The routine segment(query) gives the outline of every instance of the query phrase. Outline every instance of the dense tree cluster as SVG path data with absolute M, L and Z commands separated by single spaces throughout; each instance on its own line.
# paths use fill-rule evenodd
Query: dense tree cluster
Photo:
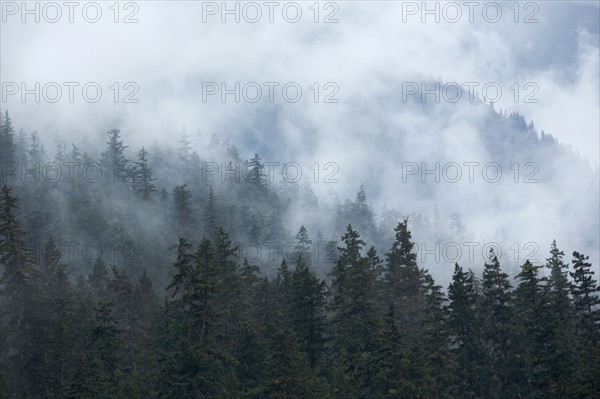
M 548 259 L 538 266 L 527 261 L 510 277 L 492 250 L 479 275 L 456 264 L 448 290 L 437 284 L 428 270 L 419 265 L 408 220 L 395 214 L 394 236 L 388 243 L 375 224 L 362 187 L 355 201 L 339 207 L 340 219 L 353 222 L 344 226 L 342 238 L 330 240 L 327 265 L 312 256 L 313 241 L 325 241 L 302 225 L 293 236 L 284 229 L 282 201 L 285 195 L 269 186 L 258 154 L 246 163 L 253 177 L 239 188 L 215 190 L 203 177 L 199 158 L 184 135 L 178 157 L 160 157 L 151 165 L 149 151 L 142 147 L 135 162 L 127 160 L 119 130 L 110 130 L 106 149 L 98 159 L 111 173 L 96 185 L 48 182 L 3 184 L 0 196 L 0 397 L 15 398 L 476 398 L 600 398 L 600 290 L 588 257 L 575 251 L 570 262 L 554 241 Z M 90 266 L 65 258 L 57 241 L 73 232 L 89 234 L 100 242 L 118 243 L 119 260 L 97 256 Z M 271 273 L 241 255 L 233 236 L 252 242 L 291 236 L 293 256 L 276 259 L 280 266 Z M 2 162 L 43 162 L 48 159 L 36 133 L 31 135 L 29 147 L 21 134 L 17 140 L 7 113 L 1 125 Z M 143 230 L 122 215 L 134 208 L 161 215 L 158 223 Z M 95 158 L 73 146 L 70 152 L 61 144 L 54 160 L 92 165 Z M 184 172 L 169 191 L 161 174 L 173 161 Z M 453 215 L 451 228 L 458 235 L 464 231 L 459 215 Z M 228 196 L 243 197 L 248 205 L 236 206 L 222 199 Z M 43 239 L 45 243 L 40 257 L 28 243 Z M 233 145 L 227 149 L 234 162 L 241 162 Z M 305 202 L 314 201 L 314 194 L 301 188 Z M 64 214 L 51 206 L 59 196 Z

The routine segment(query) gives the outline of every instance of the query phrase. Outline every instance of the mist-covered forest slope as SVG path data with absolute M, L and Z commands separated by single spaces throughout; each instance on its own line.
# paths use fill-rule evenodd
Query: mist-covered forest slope
M 127 145 L 128 137 L 138 137 L 141 132 L 122 132 L 115 128 L 100 134 L 102 146 L 45 139 L 42 133 L 21 131 L 6 111 L 2 118 L 2 184 L 10 186 L 21 204 L 16 212 L 27 235 L 27 249 L 40 259 L 46 242 L 53 237 L 72 278 L 90 273 L 96 258 L 123 268 L 130 277 L 139 278 L 145 269 L 154 284 L 162 290 L 168 282 L 169 266 L 175 254 L 169 250 L 182 236 L 190 240 L 215 237 L 215 227 L 222 227 L 237 246 L 240 260 L 245 257 L 271 277 L 282 258 L 292 261 L 296 233 L 304 225 L 312 242 L 312 257 L 317 274 L 324 278 L 337 258 L 335 248 L 349 223 L 382 254 L 393 243 L 393 228 L 407 215 L 417 246 L 418 260 L 445 284 L 449 282 L 454 261 L 480 269 L 491 245 L 512 272 L 526 259 L 542 261 L 551 239 L 558 238 L 568 249 L 586 251 L 595 262 L 599 245 L 598 172 L 547 133 L 539 132 L 520 115 L 502 113 L 482 104 L 487 114 L 474 129 L 484 150 L 470 158 L 445 156 L 443 148 L 430 150 L 436 157 L 399 156 L 396 178 L 382 182 L 397 193 L 399 208 L 372 208 L 366 189 L 357 181 L 355 199 L 339 199 L 336 181 L 339 164 L 303 166 L 303 179 L 296 181 L 294 167 L 282 172 L 283 160 L 277 167 L 257 154 L 244 158 L 234 144 L 214 138 L 203 148 L 192 148 L 190 135 L 174 133 L 172 145 L 150 143 L 137 149 Z M 457 175 L 449 163 L 458 164 L 463 174 L 457 183 L 450 181 Z M 570 218 L 572 228 L 557 223 L 560 218 Z M 464 163 L 479 160 L 471 173 Z M 483 165 L 496 165 L 483 174 Z M 500 167 L 503 179 L 494 180 Z M 363 182 L 370 186 L 383 183 Z M 436 176 L 434 158 L 438 164 Z
M 326 282 L 315 276 L 311 253 L 311 241 L 304 226 L 295 235 L 294 262 L 282 260 L 273 278 L 268 278 L 246 259 L 240 262 L 228 233 L 217 227 L 212 239 L 188 240 L 179 237 L 166 291 L 167 297 L 162 301 L 145 270 L 135 279 L 122 267 L 108 265 L 98 257 L 91 273 L 73 283 L 56 242 L 50 237 L 39 260 L 23 250 L 27 237 L 16 214 L 20 202 L 5 184 L 0 195 L 0 293 L 2 333 L 0 341 L 0 393 L 7 398 L 399 398 L 595 398 L 600 394 L 600 290 L 587 256 L 574 251 L 570 263 L 554 241 L 545 264 L 538 266 L 527 260 L 513 278 L 504 272 L 496 255 L 491 249 L 480 276 L 456 264 L 446 295 L 426 268 L 419 267 L 407 219 L 397 224 L 393 243 L 383 258 L 348 224 Z
M 408 209 L 383 209 L 377 217 L 361 185 L 354 200 L 337 201 L 335 194 L 319 199 L 309 184 L 274 172 L 257 154 L 245 160 L 234 145 L 214 139 L 206 148 L 192 148 L 189 137 L 182 134 L 176 146 L 127 147 L 128 132 L 109 129 L 102 149 L 80 143 L 58 143 L 52 154 L 46 150 L 40 133 L 18 131 L 6 111 L 1 126 L 2 191 L 0 195 L 0 300 L 1 308 L 0 395 L 10 398 L 444 398 L 590 398 L 600 396 L 600 299 L 594 268 L 584 253 L 569 250 L 567 258 L 554 241 L 549 254 L 536 252 L 539 261 L 507 256 L 500 262 L 496 247 L 484 247 L 484 256 L 449 262 L 448 253 L 430 253 L 435 243 L 464 243 L 474 235 L 459 213 L 443 213 L 435 206 L 428 215 Z M 590 209 L 597 172 L 546 133 L 540 135 L 517 114 L 506 115 L 490 110 L 483 141 L 503 168 L 523 159 L 538 165 L 535 178 L 552 184 L 543 186 L 546 194 L 578 196 L 580 211 Z M 591 213 L 576 238 L 585 250 L 596 245 L 597 214 Z M 428 197 L 442 185 L 414 183 L 400 187 Z M 564 187 L 566 167 L 578 177 Z M 490 213 L 502 211 L 502 201 L 489 203 Z M 423 259 L 423 243 L 427 243 L 430 256 Z M 587 187 L 589 191 L 570 193 L 571 189 Z M 439 269 L 448 270 L 447 282 Z M 497 243 L 511 242 L 499 236 Z

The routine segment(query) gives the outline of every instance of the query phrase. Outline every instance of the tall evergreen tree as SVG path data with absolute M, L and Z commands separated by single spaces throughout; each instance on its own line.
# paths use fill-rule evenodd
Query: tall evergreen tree
M 266 192 L 268 185 L 268 176 L 265 174 L 264 169 L 265 167 L 260 156 L 255 153 L 254 157 L 247 161 L 245 165 L 245 180 L 253 186 L 257 188 L 259 192 Z
M 545 385 L 548 392 L 548 397 L 559 398 L 567 396 L 572 384 L 572 376 L 575 370 L 577 359 L 575 327 L 576 329 L 576 315 L 570 296 L 570 285 L 568 279 L 568 263 L 563 261 L 564 253 L 558 249 L 556 241 L 552 241 L 550 257 L 546 259 L 546 268 L 550 270 L 550 275 L 545 279 L 546 283 L 543 290 L 543 303 L 542 314 L 544 318 L 543 322 L 545 334 L 543 347 L 540 352 L 541 362 L 548 368 L 543 376 Z
M 119 129 L 113 128 L 107 132 L 108 139 L 106 143 L 107 147 L 105 151 L 102 154 L 102 159 L 103 173 L 105 173 L 110 181 L 123 183 L 128 181 L 130 174 L 129 168 L 125 154 L 125 150 L 128 146 L 124 146 Z
M 140 193 L 143 199 L 148 199 L 156 190 L 156 186 L 152 182 L 155 180 L 152 175 L 152 170 L 149 165 L 148 156 L 148 151 L 143 147 L 138 153 L 138 158 L 134 165 L 132 173 L 133 177 L 133 187 L 136 192 Z
M 339 372 L 353 374 L 355 379 L 355 389 L 362 395 L 368 395 L 373 385 L 374 370 L 372 366 L 372 360 L 377 342 L 377 333 L 379 329 L 379 311 L 377 302 L 376 283 L 378 277 L 370 267 L 366 257 L 361 254 L 365 242 L 360 238 L 360 234 L 349 225 L 342 239 L 344 246 L 338 248 L 340 252 L 339 258 L 331 273 L 332 281 L 332 293 L 330 334 L 332 334 L 331 354 L 335 357 L 341 356 L 344 352 L 348 357 L 349 363 L 338 368 Z
M 0 365 L 10 373 L 7 377 L 18 390 L 19 394 L 26 395 L 32 393 L 33 384 L 31 371 L 26 368 L 30 356 L 36 355 L 39 335 L 40 310 L 42 295 L 40 288 L 40 272 L 32 256 L 26 251 L 25 242 L 25 237 L 16 214 L 17 207 L 17 200 L 12 194 L 12 190 L 4 185 L 0 194 L 0 273 L 0 301 L 2 308 L 0 315 L 0 325 L 11 327 L 12 333 L 6 335 L 0 344 Z
M 299 339 L 302 350 L 307 354 L 310 368 L 316 368 L 324 351 L 326 318 L 325 320 L 325 282 L 319 280 L 305 262 L 304 257 L 300 254 L 295 268 L 291 275 L 289 288 L 290 294 L 289 310 L 291 322 L 296 335 Z
M 489 348 L 489 355 L 491 360 L 490 367 L 494 376 L 492 380 L 492 395 L 499 395 L 511 381 L 509 372 L 511 365 L 509 358 L 509 342 L 508 331 L 510 327 L 512 310 L 510 300 L 510 292 L 511 286 L 506 273 L 502 272 L 499 261 L 494 251 L 490 249 L 488 260 L 484 265 L 482 287 L 483 301 L 481 310 L 484 322 L 483 330 L 484 338 Z
M 204 223 L 205 233 L 214 240 L 216 237 L 218 221 L 217 220 L 216 199 L 211 185 L 209 188 L 209 192 L 206 203 L 204 211 L 203 219 Z
M 574 250 L 572 259 L 573 270 L 570 274 L 573 279 L 571 290 L 574 306 L 578 316 L 577 320 L 579 343 L 579 360 L 572 384 L 572 393 L 578 397 L 600 397 L 600 367 L 598 367 L 600 356 L 600 288 L 593 277 L 594 273 L 591 269 L 591 264 L 588 257 Z
M 539 354 L 544 344 L 544 333 L 542 325 L 542 292 L 541 279 L 539 275 L 539 270 L 542 266 L 533 265 L 528 259 L 521 267 L 516 277 L 518 283 L 513 293 L 514 315 L 509 332 L 509 338 L 512 343 L 511 357 L 513 362 L 508 375 L 514 383 L 506 388 L 506 393 L 512 393 L 516 396 L 539 398 L 543 397 L 542 379 L 545 372 L 545 367 L 539 359 Z
M 30 140 L 30 144 L 28 152 L 29 158 L 30 161 L 35 164 L 42 164 L 47 162 L 47 155 L 43 145 L 40 141 L 39 135 L 37 131 L 31 132 Z
M 187 185 L 185 184 L 180 186 L 176 186 L 172 193 L 172 204 L 175 220 L 180 230 L 186 230 L 190 225 L 193 220 L 191 202 L 192 196 L 191 192 L 187 189 Z
M 298 232 L 295 237 L 296 239 L 296 243 L 294 247 L 295 255 L 294 259 L 298 260 L 301 256 L 307 265 L 311 265 L 312 263 L 311 257 L 309 255 L 309 251 L 311 250 L 313 243 L 310 239 L 307 231 L 305 227 L 301 226 Z
M 589 257 L 574 250 L 573 254 L 573 272 L 569 272 L 573 280 L 570 286 L 575 308 L 579 316 L 580 334 L 586 343 L 589 342 L 595 345 L 600 342 L 600 286 L 598 286 L 596 280 L 593 278 L 594 272 L 589 261 Z
M 393 303 L 397 313 L 398 320 L 402 323 L 413 325 L 421 325 L 424 316 L 425 300 L 421 286 L 422 280 L 422 275 L 417 263 L 417 255 L 413 250 L 414 246 L 411 233 L 408 228 L 408 219 L 405 219 L 395 227 L 395 240 L 391 248 L 386 254 L 387 263 L 385 264 L 383 286 L 384 298 L 384 303 Z
M 489 361 L 482 335 L 482 323 L 481 316 L 478 311 L 478 295 L 475 278 L 471 272 L 464 272 L 460 266 L 456 263 L 451 285 L 449 285 L 448 292 L 449 303 L 447 307 L 448 313 L 448 324 L 455 361 L 454 375 L 455 379 L 451 392 L 452 397 L 487 397 L 490 393 L 492 376 L 488 367 Z
M 11 118 L 9 116 L 8 111 L 5 111 L 4 115 L 0 117 L 0 165 L 4 171 L 4 165 L 15 162 L 15 154 L 14 131 Z

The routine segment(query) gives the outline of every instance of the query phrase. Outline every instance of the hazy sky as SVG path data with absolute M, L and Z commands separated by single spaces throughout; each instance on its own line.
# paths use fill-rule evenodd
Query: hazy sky
M 496 107 L 521 112 L 538 127 L 555 135 L 597 165 L 599 153 L 599 93 L 598 2 L 521 2 L 518 7 L 509 8 L 512 2 L 504 3 L 499 21 L 495 23 L 497 8 L 482 2 L 471 10 L 463 3 L 429 3 L 430 10 L 437 4 L 439 23 L 435 21 L 436 15 L 423 14 L 421 2 L 321 2 L 316 24 L 316 11 L 311 2 L 279 3 L 275 6 L 229 2 L 226 7 L 239 10 L 238 15 L 224 13 L 222 2 L 173 2 L 149 1 L 121 4 L 117 22 L 110 2 L 98 2 L 102 15 L 97 23 L 86 22 L 95 18 L 96 8 L 83 2 L 73 8 L 73 23 L 69 22 L 69 8 L 58 1 L 61 17 L 57 19 L 57 8 L 39 2 L 38 24 L 34 14 L 25 14 L 21 2 L 3 2 L 1 80 L 5 84 L 2 107 L 9 109 L 18 125 L 30 130 L 92 134 L 106 129 L 110 121 L 124 128 L 139 135 L 141 143 L 150 137 L 170 137 L 185 125 L 189 132 L 233 136 L 245 135 L 240 144 L 253 152 L 257 143 L 277 141 L 279 135 L 294 139 L 307 134 L 290 119 L 301 114 L 334 126 L 319 132 L 324 141 L 345 134 L 335 129 L 339 117 L 358 103 L 376 100 L 391 82 L 422 82 L 424 78 L 455 82 L 497 83 L 503 92 Z M 240 93 L 246 83 L 255 82 L 263 87 L 262 102 L 235 104 L 231 94 L 223 105 L 218 94 L 201 101 L 205 82 L 226 83 L 230 89 L 240 81 Z M 26 83 L 29 89 L 40 81 L 40 93 L 46 83 L 56 82 L 64 88 L 61 99 L 52 105 L 42 97 L 38 105 L 31 94 L 23 105 L 19 93 L 9 96 L 5 82 Z M 262 121 L 276 127 L 277 132 L 268 132 L 268 137 L 250 137 L 245 130 L 266 110 L 290 117 L 286 120 Z M 82 85 L 97 81 L 103 91 L 100 102 L 87 104 L 81 94 Z M 297 82 L 303 90 L 301 101 L 291 104 L 282 97 L 281 88 L 288 82 Z M 337 104 L 314 103 L 314 83 L 318 81 L 321 97 L 339 88 Z M 138 104 L 123 104 L 124 96 L 135 89 L 123 85 L 132 81 L 140 88 L 133 98 L 140 99 Z M 277 82 L 273 104 L 264 103 L 269 91 L 264 82 Z M 73 103 L 68 102 L 68 88 L 62 82 L 78 82 Z M 111 103 L 115 90 L 109 89 L 114 82 L 120 83 L 120 103 Z M 293 23 L 298 7 L 302 12 L 298 22 Z M 538 103 L 526 103 L 528 93 Z M 248 97 L 254 96 L 253 86 L 248 86 Z M 53 97 L 54 89 L 49 86 L 48 97 Z M 338 86 L 322 87 L 329 81 Z M 123 23 L 137 18 L 138 23 Z M 33 11 L 36 2 L 27 5 Z

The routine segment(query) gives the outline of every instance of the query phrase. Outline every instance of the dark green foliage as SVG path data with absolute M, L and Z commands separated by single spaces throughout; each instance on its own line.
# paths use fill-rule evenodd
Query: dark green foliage
M 571 291 L 573 298 L 573 303 L 579 319 L 579 334 L 585 343 L 598 344 L 600 340 L 600 286 L 597 285 L 597 281 L 593 278 L 594 272 L 591 268 L 592 266 L 588 257 L 574 250 L 572 263 L 574 271 L 569 273 L 573 279 L 571 286 Z
M 326 325 L 325 312 L 325 293 L 326 287 L 325 282 L 319 280 L 306 264 L 302 255 L 300 255 L 296 267 L 292 273 L 289 282 L 289 316 L 291 325 L 299 340 L 301 349 L 305 352 L 308 358 L 308 362 L 311 368 L 316 368 L 324 350 Z
M 361 254 L 365 242 L 360 239 L 360 234 L 348 225 L 346 233 L 342 238 L 344 246 L 339 248 L 340 256 L 331 273 L 332 279 L 332 295 L 330 327 L 331 340 L 330 357 L 335 359 L 343 354 L 349 361 L 345 364 L 340 364 L 334 360 L 334 366 L 337 372 L 351 373 L 354 377 L 352 384 L 354 389 L 361 395 L 368 395 L 373 387 L 374 370 L 372 364 L 377 342 L 377 334 L 379 330 L 380 324 L 376 287 L 379 269 L 373 269 L 369 259 Z
M 15 154 L 14 131 L 11 118 L 9 116 L 8 111 L 5 111 L 4 115 L 0 115 L 0 167 L 3 167 L 8 164 L 15 162 Z M 19 161 L 25 161 L 24 159 Z
M 185 184 L 180 186 L 175 187 L 172 193 L 172 204 L 175 221 L 180 231 L 186 231 L 193 221 L 192 208 L 191 203 L 192 195 Z
M 477 310 L 480 299 L 474 274 L 465 271 L 456 263 L 451 285 L 448 289 L 448 328 L 450 333 L 453 355 L 455 359 L 454 370 L 454 379 L 451 392 L 454 397 L 487 397 L 491 388 L 492 370 L 489 366 L 490 358 L 483 335 L 483 315 Z
M 588 257 L 574 251 L 571 270 L 554 242 L 545 267 L 525 262 L 512 282 L 492 252 L 480 276 L 457 265 L 447 293 L 418 261 L 407 218 L 397 223 L 393 234 L 376 225 L 362 185 L 354 201 L 329 208 L 331 227 L 307 219 L 298 230 L 288 228 L 287 218 L 299 203 L 309 209 L 326 208 L 308 187 L 281 187 L 270 184 L 266 166 L 257 154 L 245 164 L 244 181 L 229 177 L 225 185 L 217 174 L 202 180 L 202 157 L 192 149 L 188 135 L 183 137 L 179 153 L 155 146 L 148 152 L 143 146 L 131 168 L 127 161 L 129 154 L 118 129 L 112 129 L 100 161 L 108 175 L 91 185 L 68 180 L 51 184 L 3 186 L 0 197 L 0 398 L 274 398 L 600 398 L 600 292 Z M 20 133 L 15 141 L 11 120 L 5 113 L 0 128 L 1 162 L 46 162 L 41 135 Z M 92 165 L 99 160 L 72 144 L 69 150 L 61 143 L 54 161 Z M 62 244 L 74 238 L 90 241 L 103 249 L 95 258 L 65 252 Z M 415 230 L 441 233 L 445 224 L 437 211 L 431 223 L 421 215 L 411 216 Z M 292 254 L 274 259 L 265 242 L 286 243 Z M 459 238 L 466 233 L 458 213 L 451 216 L 450 231 Z M 231 171 L 242 161 L 234 146 L 225 145 Z M 390 210 L 381 225 L 391 230 L 401 214 Z M 338 235 L 336 224 L 348 225 L 340 243 L 329 239 Z M 262 245 L 262 254 L 253 259 L 248 247 Z M 215 139 L 207 153 L 218 153 L 221 144 Z M 176 241 L 175 252 L 168 249 Z
M 386 254 L 387 261 L 385 267 L 383 285 L 384 303 L 393 303 L 396 311 L 398 321 L 415 325 L 420 325 L 423 320 L 423 314 L 425 303 L 424 293 L 421 288 L 422 274 L 417 264 L 417 255 L 413 250 L 414 244 L 412 241 L 411 233 L 408 229 L 408 219 L 405 219 L 395 227 L 395 240 L 391 248 Z

